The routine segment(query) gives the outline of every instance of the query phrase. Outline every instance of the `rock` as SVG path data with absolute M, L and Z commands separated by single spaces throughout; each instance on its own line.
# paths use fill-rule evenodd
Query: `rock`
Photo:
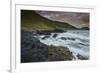
M 67 38 L 67 40 L 71 40 L 75 41 L 75 38 Z
M 57 33 L 61 33 L 66 32 L 64 30 L 60 29 L 59 29 L 55 28 L 57 29 L 52 30 Z
M 87 46 L 87 44 L 79 43 L 80 45 Z
M 41 39 L 43 40 L 50 37 L 50 35 L 46 35 Z
M 62 40 L 70 40 L 75 41 L 75 38 L 71 38 L 61 37 Z
M 83 57 L 83 56 L 79 54 L 77 55 L 78 59 L 83 60 L 88 60 L 88 58 L 87 57 Z
M 60 38 L 63 40 L 67 40 L 67 38 L 63 37 Z
M 55 34 L 51 37 L 56 38 L 58 34 L 55 33 Z
M 26 31 L 22 32 L 24 31 L 20 32 L 22 33 L 21 38 L 21 61 L 22 63 L 31 62 L 37 62 L 46 61 L 48 57 L 48 46 L 40 42 L 37 38 L 31 36 L 33 35 L 29 32 L 24 32 Z M 29 33 L 30 33 L 30 34 L 29 35 Z M 26 37 L 26 35 L 27 35 L 27 36 Z
M 48 57 L 48 61 L 61 61 L 72 60 L 73 57 L 71 52 L 70 52 L 68 48 L 62 47 L 59 46 L 59 47 L 50 46 L 48 49 L 48 54 L 49 52 Z
M 31 31 L 34 33 L 32 34 L 38 35 L 36 34 L 43 35 L 51 35 L 51 33 L 59 33 L 66 32 L 64 30 L 60 29 L 54 29 L 50 30 L 37 30 Z
M 37 38 L 33 37 L 33 34 L 31 32 L 27 31 L 21 31 L 21 63 L 35 62 L 39 62 L 52 61 L 61 61 L 72 60 L 73 56 L 71 52 L 70 52 L 68 48 L 63 47 L 59 46 L 58 47 L 54 46 L 49 46 L 40 42 Z
M 49 30 L 36 30 L 36 33 L 40 35 L 51 35 L 51 31 Z

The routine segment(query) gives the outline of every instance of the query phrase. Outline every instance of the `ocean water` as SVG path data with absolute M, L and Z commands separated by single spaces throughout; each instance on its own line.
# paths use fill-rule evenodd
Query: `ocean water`
M 87 30 L 73 30 L 75 31 L 69 30 L 69 31 L 61 33 L 50 33 L 52 34 L 44 39 L 42 38 L 46 36 L 47 35 L 42 35 L 36 36 L 40 41 L 41 42 L 47 45 L 59 46 L 68 47 L 71 52 L 72 52 L 74 57 L 73 60 L 79 60 L 77 56 L 78 54 L 86 58 L 89 58 L 89 49 L 90 51 L 89 46 L 89 31 Z M 56 34 L 56 37 L 53 36 Z

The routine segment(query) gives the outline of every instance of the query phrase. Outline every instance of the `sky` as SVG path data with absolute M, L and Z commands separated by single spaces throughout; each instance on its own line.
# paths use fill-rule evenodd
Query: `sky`
M 87 27 L 89 27 L 89 13 L 85 13 L 73 12 L 64 12 L 50 11 L 35 11 L 42 16 L 54 21 L 58 21 L 68 23 L 78 28 Z

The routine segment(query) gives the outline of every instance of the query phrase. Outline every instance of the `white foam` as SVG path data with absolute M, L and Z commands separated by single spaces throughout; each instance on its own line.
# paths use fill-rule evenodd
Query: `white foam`
M 89 31 L 68 31 L 64 33 L 57 33 L 58 34 L 57 37 L 53 38 L 53 36 L 55 33 L 52 33 L 49 38 L 43 39 L 42 40 L 43 35 L 39 37 L 40 42 L 45 43 L 43 44 L 58 46 L 68 47 L 71 52 L 72 52 L 75 57 L 76 57 L 77 54 L 79 54 L 85 57 L 89 57 Z M 75 40 L 68 39 L 64 40 L 60 38 L 62 37 L 67 38 L 74 38 Z

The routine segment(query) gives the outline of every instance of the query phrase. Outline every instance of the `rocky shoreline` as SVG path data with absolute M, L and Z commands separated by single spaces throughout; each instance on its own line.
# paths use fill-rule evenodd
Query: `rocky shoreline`
M 32 33 L 34 32 L 24 31 L 26 30 L 21 30 L 21 63 L 34 62 L 40 62 L 55 61 L 63 61 L 72 60 L 73 58 L 72 52 L 70 52 L 68 48 L 63 47 L 59 46 L 53 46 L 51 45 L 49 46 L 40 42 L 37 38 L 33 37 L 35 34 Z

